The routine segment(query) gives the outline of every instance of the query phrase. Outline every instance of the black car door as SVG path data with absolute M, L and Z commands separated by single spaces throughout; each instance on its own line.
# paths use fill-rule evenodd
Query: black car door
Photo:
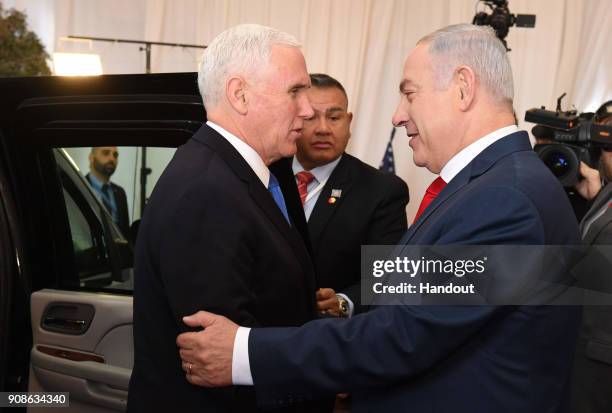
M 0 300 L 0 391 L 53 391 L 70 392 L 70 411 L 121 411 L 125 409 L 133 356 L 132 329 L 132 245 L 138 222 L 131 223 L 135 233 L 124 234 L 113 221 L 113 216 L 86 179 L 86 155 L 91 147 L 117 147 L 119 152 L 132 154 L 134 184 L 130 192 L 132 217 L 137 218 L 139 192 L 146 195 L 155 183 L 149 178 L 147 191 L 140 191 L 141 178 L 149 169 L 142 163 L 144 146 L 157 167 L 152 176 L 158 176 L 175 148 L 185 142 L 202 124 L 206 115 L 197 90 L 196 74 L 177 74 L 104 76 L 92 78 L 32 78 L 0 79 L 1 102 L 0 125 L 0 240 Z M 78 157 L 84 157 L 79 166 Z

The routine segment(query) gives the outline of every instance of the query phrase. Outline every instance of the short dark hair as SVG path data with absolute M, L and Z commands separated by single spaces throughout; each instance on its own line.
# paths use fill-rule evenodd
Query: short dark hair
M 609 100 L 601 105 L 597 110 L 595 115 L 595 119 L 596 123 L 607 125 L 612 125 L 612 100 Z
M 318 73 L 311 73 L 310 76 L 311 82 L 313 87 L 322 88 L 336 88 L 342 91 L 342 92 L 348 100 L 347 94 L 344 88 L 340 82 L 334 78 L 326 74 Z

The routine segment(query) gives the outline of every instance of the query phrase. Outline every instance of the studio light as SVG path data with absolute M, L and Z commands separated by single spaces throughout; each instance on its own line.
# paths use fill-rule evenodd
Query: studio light
M 53 59 L 54 74 L 62 76 L 87 76 L 100 75 L 103 73 L 101 60 L 99 54 L 67 53 L 53 53 Z

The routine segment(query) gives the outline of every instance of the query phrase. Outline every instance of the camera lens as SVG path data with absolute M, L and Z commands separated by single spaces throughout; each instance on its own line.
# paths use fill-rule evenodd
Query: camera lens
M 570 170 L 570 164 L 564 153 L 554 152 L 548 153 L 546 157 L 543 161 L 556 177 L 561 178 L 568 174 Z
M 568 187 L 574 186 L 578 182 L 580 158 L 576 151 L 581 151 L 583 148 L 575 148 L 570 145 L 553 143 L 555 144 L 544 144 L 536 145 L 535 150 L 540 158 L 554 175 L 557 177 L 563 186 Z

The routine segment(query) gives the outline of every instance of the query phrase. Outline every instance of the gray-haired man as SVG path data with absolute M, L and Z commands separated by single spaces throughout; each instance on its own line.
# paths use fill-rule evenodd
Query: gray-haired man
M 129 390 L 128 411 L 247 412 L 257 410 L 253 388 L 204 389 L 188 382 L 183 372 L 175 341 L 178 333 L 189 330 L 181 318 L 203 308 L 219 313 L 240 324 L 251 326 L 298 326 L 316 317 L 315 282 L 309 255 L 296 228 L 296 220 L 304 218 L 293 177 L 288 175 L 293 187 L 279 188 L 279 179 L 268 167 L 275 161 L 295 154 L 297 139 L 301 136 L 304 119 L 313 113 L 305 93 L 310 84 L 304 58 L 292 36 L 274 29 L 255 25 L 242 25 L 231 28 L 217 36 L 205 50 L 199 76 L 199 85 L 209 120 L 175 155 L 156 185 L 140 227 L 135 256 L 134 323 L 135 362 Z M 290 406 L 289 411 L 307 411 L 308 405 Z M 292 215 L 291 205 L 296 205 L 299 215 Z

